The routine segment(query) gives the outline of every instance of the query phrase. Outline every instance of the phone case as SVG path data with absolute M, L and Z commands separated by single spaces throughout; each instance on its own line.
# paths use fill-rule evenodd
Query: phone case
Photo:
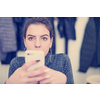
M 39 67 L 45 66 L 44 65 L 45 62 L 44 57 L 45 59 L 44 52 L 42 51 L 32 50 L 29 50 L 25 51 L 25 62 L 29 62 L 35 60 L 41 60 L 39 62 L 31 66 L 27 69 L 27 71 L 31 71 Z

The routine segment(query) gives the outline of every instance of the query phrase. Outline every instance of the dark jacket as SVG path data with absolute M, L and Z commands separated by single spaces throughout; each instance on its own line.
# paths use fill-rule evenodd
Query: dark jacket
M 84 35 L 82 44 L 80 52 L 80 62 L 79 71 L 84 72 L 86 72 L 90 66 L 93 67 L 99 67 L 100 65 L 100 24 L 99 19 L 98 17 L 92 18 L 94 17 L 90 17 L 88 23 L 87 23 Z
M 16 35 L 14 26 L 12 17 L 0 17 L 0 56 L 4 55 L 2 56 L 4 57 L 0 57 L 0 60 L 4 60 L 6 58 L 6 54 L 9 52 L 13 52 L 17 50 L 17 46 Z
M 65 39 L 65 52 L 67 55 L 68 51 L 68 41 L 69 39 L 76 40 L 76 36 L 75 27 L 76 17 L 58 17 L 58 24 L 57 28 L 58 26 L 58 31 L 60 35 L 61 39 L 63 36 Z
M 64 38 L 69 39 L 76 40 L 76 36 L 75 27 L 76 17 L 58 17 L 58 21 L 59 19 L 58 24 L 58 30 L 61 38 L 62 37 L 66 37 Z

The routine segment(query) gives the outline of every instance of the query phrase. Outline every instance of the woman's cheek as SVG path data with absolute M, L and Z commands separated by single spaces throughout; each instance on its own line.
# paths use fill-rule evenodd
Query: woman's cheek
M 27 48 L 27 50 L 34 50 L 34 46 L 30 45 L 28 45 Z
M 31 40 L 31 42 L 28 41 L 27 46 L 28 51 L 29 50 L 33 50 L 34 48 L 34 44 Z

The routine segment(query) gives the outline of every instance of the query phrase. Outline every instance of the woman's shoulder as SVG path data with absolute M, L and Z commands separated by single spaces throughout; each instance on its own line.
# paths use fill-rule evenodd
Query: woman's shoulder
M 10 77 L 13 73 L 13 72 L 24 64 L 25 60 L 24 59 L 26 58 L 22 57 L 16 57 L 12 59 L 10 63 L 9 72 L 8 77 Z
M 70 59 L 68 55 L 63 53 L 59 53 L 61 54 L 54 54 L 53 57 L 52 62 L 61 63 L 65 65 L 70 65 L 71 62 Z
M 53 57 L 53 58 L 61 60 L 62 58 L 62 60 L 69 59 L 68 55 L 63 53 L 61 53 L 52 55 Z
M 25 57 L 16 57 L 12 59 L 10 64 L 14 64 L 23 65 L 25 62 Z

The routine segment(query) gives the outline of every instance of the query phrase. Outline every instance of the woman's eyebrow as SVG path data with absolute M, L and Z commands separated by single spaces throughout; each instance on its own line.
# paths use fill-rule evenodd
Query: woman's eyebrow
M 41 37 L 46 36 L 50 37 L 49 36 L 48 34 L 43 34 L 45 35 L 41 35 Z
M 29 36 L 36 37 L 36 36 L 29 34 L 28 33 L 27 38 Z
M 41 35 L 40 37 L 46 36 L 50 37 L 49 36 L 48 34 L 43 34 L 45 35 Z M 27 38 L 29 36 L 36 37 L 36 36 L 29 34 L 28 33 Z

